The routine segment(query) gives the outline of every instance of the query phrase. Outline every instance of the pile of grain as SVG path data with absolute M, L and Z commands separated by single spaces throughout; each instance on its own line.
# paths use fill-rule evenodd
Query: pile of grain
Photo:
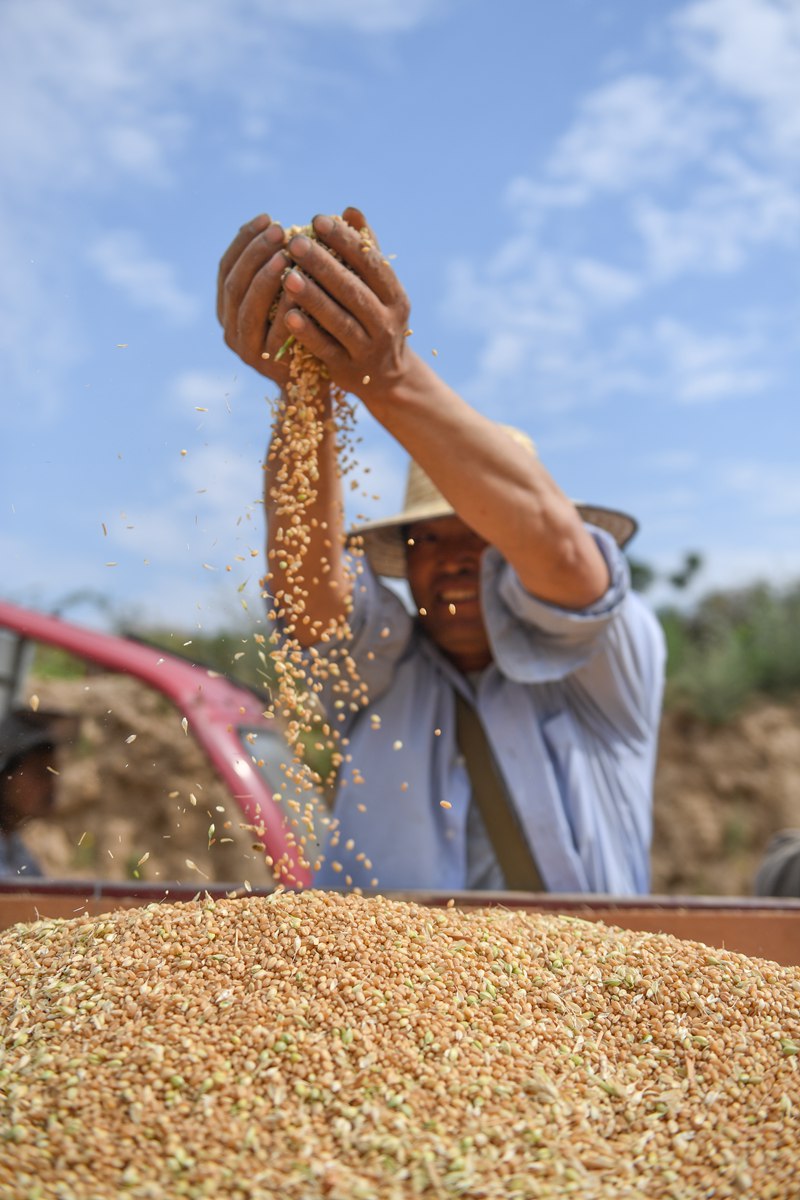
M 428 1197 L 574 1197 L 652 1200 L 737 1195 L 785 1200 L 797 1194 L 800 1021 L 800 971 L 662 935 L 632 933 L 577 919 L 500 910 L 434 910 L 389 899 L 311 892 L 140 909 L 96 918 L 18 926 L 0 938 L 2 1017 L 0 1195 L 21 1200 L 192 1197 L 290 1200 Z

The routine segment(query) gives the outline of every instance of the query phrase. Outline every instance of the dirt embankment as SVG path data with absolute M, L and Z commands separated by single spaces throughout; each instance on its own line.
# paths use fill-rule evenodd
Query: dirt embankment
M 76 746 L 60 751 L 57 810 L 50 819 L 29 825 L 23 835 L 46 875 L 52 878 L 196 882 L 201 888 L 207 880 L 269 885 L 273 878 L 244 823 L 245 819 L 194 738 L 183 731 L 180 714 L 164 696 L 130 677 L 100 674 L 78 680 L 30 681 L 42 709 L 80 714 L 80 728 Z
M 756 703 L 730 723 L 719 727 L 675 714 L 666 714 L 662 724 L 655 792 L 655 832 L 653 846 L 653 892 L 673 894 L 750 895 L 756 869 L 771 834 L 784 827 L 800 828 L 800 697 L 791 703 L 780 705 L 765 701 Z
M 82 714 L 78 747 L 61 765 L 59 809 L 53 820 L 28 827 L 25 837 L 50 877 L 165 880 L 204 883 L 206 879 L 267 884 L 272 878 L 239 813 L 195 742 L 182 732 L 179 716 L 163 698 L 131 679 L 104 675 L 73 681 L 35 682 L 41 705 Z M 652 891 L 661 894 L 749 895 L 759 859 L 771 834 L 784 826 L 800 826 L 800 698 L 786 706 L 760 702 L 728 725 L 718 728 L 670 713 L 663 720 L 656 785 Z M 209 826 L 214 824 L 214 845 L 209 848 Z

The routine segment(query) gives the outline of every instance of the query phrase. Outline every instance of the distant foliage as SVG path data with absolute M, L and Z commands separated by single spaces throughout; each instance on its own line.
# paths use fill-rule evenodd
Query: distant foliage
M 666 637 L 668 653 L 665 707 L 688 712 L 714 723 L 729 721 L 755 694 L 782 699 L 800 691 L 800 582 L 783 591 L 761 582 L 742 589 L 707 593 L 690 611 L 676 603 L 657 610 Z M 657 581 L 682 593 L 703 569 L 703 558 L 697 551 L 686 552 L 681 565 L 671 572 L 658 572 L 647 563 L 628 559 L 634 590 L 646 593 Z
M 685 552 L 683 562 L 679 568 L 671 572 L 662 573 L 658 572 L 650 565 L 634 558 L 628 558 L 632 586 L 636 591 L 643 592 L 648 590 L 658 581 L 666 583 L 678 590 L 685 590 L 702 568 L 703 564 L 702 555 L 695 551 Z
M 661 607 L 657 614 L 665 632 L 668 654 L 665 708 L 687 712 L 714 723 L 728 722 L 755 695 L 784 699 L 800 693 L 800 582 L 782 590 L 761 582 L 739 590 L 710 592 L 690 609 L 678 604 Z M 268 634 L 255 633 L 245 623 L 214 635 L 151 629 L 140 632 L 138 639 L 163 648 L 231 678 L 254 691 L 267 705 L 276 693 Z M 703 568 L 702 555 L 693 551 L 685 553 L 682 564 L 672 572 L 660 573 L 646 563 L 629 559 L 633 587 L 642 593 L 658 582 L 667 584 L 680 594 Z M 67 677 L 85 672 L 85 665 L 59 650 L 41 646 L 37 656 L 37 671 L 47 677 Z M 118 633 L 125 632 L 121 618 L 115 622 Z
M 668 607 L 658 613 L 667 638 L 668 658 L 665 706 L 690 712 L 716 723 L 726 722 L 756 694 L 782 699 L 800 691 L 800 583 L 782 592 L 766 584 L 756 584 L 741 590 L 709 593 L 690 614 Z
M 800 692 L 800 583 L 784 591 L 760 582 L 744 589 L 709 593 L 689 610 L 676 604 L 660 608 L 657 614 L 665 633 L 668 651 L 665 708 L 688 712 L 716 724 L 730 720 L 756 694 L 781 699 Z M 253 689 L 268 702 L 273 692 L 273 677 L 268 640 L 257 641 L 247 628 L 212 636 L 149 630 L 145 639 L 228 676 Z M 645 563 L 630 562 L 633 585 L 642 592 L 659 580 L 681 593 L 702 568 L 702 557 L 689 551 L 678 569 L 661 576 Z
M 87 670 L 86 662 L 59 648 L 43 644 L 38 644 L 34 661 L 37 678 L 49 679 L 72 679 L 85 677 Z
M 152 628 L 136 633 L 127 632 L 129 636 L 144 643 L 165 649 L 196 664 L 217 672 L 252 690 L 267 702 L 274 685 L 274 673 L 267 636 L 249 631 L 246 627 L 239 630 L 221 631 L 213 634 L 185 633 Z

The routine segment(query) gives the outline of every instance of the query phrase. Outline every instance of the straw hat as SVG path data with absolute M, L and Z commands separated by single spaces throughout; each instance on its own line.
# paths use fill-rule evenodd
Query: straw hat
M 402 529 L 413 522 L 455 515 L 453 508 L 415 461 L 411 460 L 409 465 L 403 510 L 395 515 L 361 524 L 350 531 L 348 537 L 360 539 L 369 562 L 377 574 L 402 579 L 406 574 L 406 555 Z M 620 547 L 624 547 L 639 528 L 634 518 L 620 511 L 581 502 L 574 502 L 579 513 L 584 521 L 607 531 L 614 537 Z M 512 438 L 536 456 L 535 445 L 528 435 L 514 427 L 502 425 Z

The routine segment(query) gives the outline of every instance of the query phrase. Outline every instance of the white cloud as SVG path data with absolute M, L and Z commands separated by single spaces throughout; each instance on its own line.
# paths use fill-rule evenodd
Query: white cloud
M 800 480 L 795 467 L 779 467 L 773 462 L 741 460 L 720 465 L 717 473 L 721 487 L 745 500 L 750 511 L 768 518 L 800 520 Z
M 163 127 L 147 130 L 128 124 L 110 125 L 103 133 L 103 151 L 111 169 L 117 168 L 123 174 L 139 180 L 148 180 L 152 183 L 168 183 L 172 175 L 167 166 L 167 157 L 164 152 L 165 144 L 175 138 L 181 123 L 176 120 L 170 123 L 174 126 L 170 137 L 163 136 Z
M 185 456 L 176 449 L 167 466 L 158 467 L 158 498 L 147 505 L 131 503 L 119 519 L 107 520 L 109 545 L 164 567 L 182 562 L 188 570 L 213 568 L 220 575 L 231 564 L 235 576 L 262 572 L 265 522 L 262 500 L 263 476 L 262 465 L 272 423 L 267 403 L 263 402 L 262 439 L 253 441 L 253 431 L 260 423 L 238 410 L 254 401 L 248 390 L 222 374 L 187 371 L 172 380 L 167 393 L 168 405 L 177 412 L 183 411 L 204 441 L 193 444 L 189 437 Z M 353 444 L 353 469 L 343 481 L 347 523 L 352 524 L 400 510 L 404 491 L 408 456 L 362 409 L 359 413 Z M 170 495 L 168 508 L 161 502 L 161 493 Z
M 174 95 L 181 86 L 199 82 L 201 65 L 209 65 L 204 45 L 209 40 L 217 69 L 224 67 L 232 48 L 234 23 L 228 26 L 221 11 L 207 4 L 177 0 L 167 6 L 151 0 L 132 6 L 117 0 L 105 0 L 89 6 L 58 0 L 10 0 L 0 12 L 0 108 L 14 117 L 0 124 L 0 150 L 7 165 L 6 182 L 29 197 L 37 185 L 47 184 L 49 194 L 91 182 L 113 184 L 117 176 L 105 177 L 115 167 L 160 182 L 171 177 L 170 156 L 180 124 L 174 114 Z
M 488 407 L 502 390 L 506 403 L 524 380 L 527 394 L 536 396 L 540 411 L 565 414 L 576 407 L 637 396 L 687 404 L 709 404 L 763 393 L 775 383 L 780 367 L 770 350 L 767 329 L 775 324 L 771 317 L 748 312 L 725 319 L 729 328 L 720 329 L 712 310 L 693 320 L 667 315 L 644 319 L 634 304 L 653 290 L 633 274 L 579 256 L 544 254 L 535 264 L 534 239 L 530 241 L 530 277 L 520 279 L 512 267 L 502 278 L 478 277 L 476 268 L 462 262 L 453 276 L 447 314 L 482 338 L 476 350 L 476 370 L 464 388 L 474 403 Z M 616 309 L 624 309 L 628 322 L 609 319 Z
M 494 380 L 500 386 L 504 379 L 515 378 L 520 375 L 530 354 L 530 334 L 499 328 L 488 338 L 479 358 L 479 366 L 483 376 Z
M 654 344 L 662 353 L 667 374 L 666 387 L 679 402 L 688 403 L 714 402 L 757 393 L 766 388 L 771 379 L 767 370 L 749 365 L 749 358 L 758 355 L 762 348 L 754 335 L 728 336 L 697 331 L 674 319 L 664 318 L 657 322 L 654 331 Z
M 800 150 L 800 9 L 795 0 L 697 0 L 677 14 L 674 22 L 684 51 L 698 70 L 722 89 L 756 105 L 761 111 L 763 130 L 775 149 L 793 154 Z
M 512 246 L 504 245 L 484 269 L 462 260 L 451 265 L 448 282 L 447 317 L 485 338 L 479 357 L 480 375 L 500 381 L 520 375 L 528 362 L 545 351 L 552 354 L 554 345 L 582 333 L 590 314 L 629 303 L 639 293 L 640 283 L 632 273 L 588 255 L 565 259 L 543 249 L 535 237 L 518 236 Z
M 152 462 L 148 481 L 156 494 L 148 501 L 140 488 L 126 502 L 123 512 L 106 503 L 87 516 L 87 506 L 76 501 L 71 521 L 82 536 L 53 536 L 54 522 L 43 523 L 32 492 L 17 504 L 6 487 L 6 519 L 0 538 L 0 554 L 7 565 L 5 595 L 47 609 L 71 593 L 81 593 L 111 602 L 115 611 L 174 621 L 177 627 L 224 624 L 237 614 L 244 616 L 241 599 L 247 599 L 251 612 L 258 616 L 258 581 L 264 569 L 264 522 L 259 493 L 262 479 L 258 450 L 217 440 L 190 450 L 187 456 Z M 91 624 L 97 623 L 98 611 L 90 612 Z
M 537 256 L 535 243 L 530 241 L 526 272 L 511 266 L 499 279 L 493 265 L 481 279 L 477 268 L 461 261 L 450 273 L 447 303 L 443 310 L 448 319 L 477 334 L 476 372 L 460 386 L 475 404 L 489 409 L 502 392 L 505 404 L 513 404 L 516 392 L 524 408 L 534 395 L 540 412 L 567 412 L 577 404 L 592 404 L 602 399 L 645 393 L 654 387 L 643 352 L 644 336 L 637 334 L 635 349 L 630 348 L 630 326 L 614 327 L 605 339 L 596 330 L 609 312 L 633 302 L 641 291 L 639 281 L 630 273 L 584 257 L 560 257 L 543 251 Z
M 699 300 L 682 326 L 657 313 L 681 312 L 687 296 L 675 292 L 684 280 L 714 282 L 721 274 L 742 279 L 769 254 L 796 253 L 800 239 L 800 203 L 795 166 L 786 157 L 793 122 L 800 122 L 800 9 L 795 0 L 694 0 L 653 23 L 662 35 L 660 71 L 621 72 L 583 97 L 572 121 L 538 172 L 511 181 L 504 196 L 512 217 L 508 234 L 491 254 L 473 263 L 461 259 L 452 269 L 444 311 L 478 335 L 476 374 L 464 390 L 485 404 L 518 373 L 527 372 L 537 395 L 561 411 L 614 394 L 667 395 L 683 403 L 705 403 L 762 392 L 789 370 L 781 354 L 767 357 L 765 341 L 748 332 L 746 310 L 715 328 L 715 300 L 698 320 Z M 594 256 L 598 228 L 604 240 L 601 263 Z M 615 308 L 625 313 L 627 325 L 611 321 Z M 777 312 L 761 314 L 774 325 Z
M 171 159 L 192 130 L 181 95 L 189 88 L 201 95 L 234 98 L 241 107 L 242 120 L 262 136 L 265 113 L 279 112 L 297 81 L 307 89 L 315 80 L 292 35 L 292 27 L 333 26 L 360 34 L 399 33 L 434 19 L 450 0 L 294 0 L 289 4 L 276 0 L 137 0 L 96 0 L 88 5 L 76 0 L 5 0 L 0 10 L 0 142 L 6 182 L 28 192 L 39 183 L 60 190 L 88 180 L 103 181 L 106 169 L 116 169 L 159 183 L 172 177 Z
M 239 378 L 234 369 L 232 373 L 191 369 L 180 373 L 171 383 L 168 390 L 168 401 L 170 409 L 176 414 L 187 416 L 218 432 L 227 428 L 229 433 L 236 424 L 236 417 L 244 404 L 252 412 L 254 405 L 260 404 L 263 421 L 265 445 L 271 419 L 268 396 L 277 390 L 273 384 L 264 378 L 263 396 L 256 399 L 252 395 L 254 383 L 258 390 L 258 382 L 254 376 L 246 375 L 244 381 Z
M 294 22 L 319 26 L 337 25 L 367 33 L 393 33 L 407 31 L 445 11 L 450 5 L 449 0 L 370 0 L 366 3 L 362 0 L 293 0 L 286 8 L 286 16 Z
M 600 308 L 623 304 L 633 299 L 641 292 L 642 286 L 641 280 L 632 273 L 592 258 L 577 258 L 572 265 L 572 276 L 576 286 L 583 295 L 592 305 Z
M 730 154 L 713 157 L 708 166 L 710 181 L 700 185 L 681 209 L 670 209 L 645 197 L 634 205 L 634 224 L 643 238 L 650 267 L 654 275 L 661 278 L 687 273 L 731 272 L 741 268 L 751 253 L 762 246 L 793 246 L 800 240 L 800 198 L 791 181 L 755 169 Z
M 642 184 L 664 182 L 704 154 L 722 118 L 713 108 L 697 104 L 692 88 L 685 81 L 642 75 L 623 76 L 588 95 L 581 105 L 575 122 L 563 137 L 548 162 L 547 176 L 563 189 L 582 189 L 585 202 L 598 192 L 623 192 Z
M 553 183 L 520 176 L 512 179 L 506 188 L 504 198 L 507 205 L 514 213 L 515 217 L 523 227 L 538 227 L 547 211 L 553 209 L 575 209 L 583 205 L 589 196 L 584 183 L 572 182 Z
M 3 265 L 0 274 L 0 356 L 2 360 L 5 426 L 37 426 L 42 419 L 49 419 L 60 407 L 63 400 L 62 374 L 79 360 L 86 347 L 86 337 L 73 311 L 66 308 L 54 312 L 52 294 L 68 290 L 63 264 L 51 252 L 47 231 L 37 227 L 27 229 L 23 238 L 18 227 L 3 221 L 3 205 L 0 197 L 0 259 Z M 35 388 L 38 400 L 36 407 L 23 402 Z M 48 265 L 46 271 L 32 270 L 31 259 Z M 42 319 L 42 314 L 49 314 L 49 320 Z
M 57 375 L 80 355 L 82 340 L 76 314 L 52 302 L 53 296 L 75 294 L 75 279 L 56 279 L 57 263 L 65 273 L 61 239 L 76 237 L 71 205 L 80 194 L 79 224 L 91 220 L 92 209 L 125 188 L 171 190 L 181 186 L 179 173 L 186 151 L 202 132 L 202 105 L 231 106 L 230 162 L 243 161 L 257 143 L 263 170 L 265 129 L 300 92 L 310 105 L 333 86 L 348 86 L 334 61 L 323 70 L 313 65 L 316 47 L 307 34 L 316 26 L 351 30 L 354 38 L 400 33 L 436 18 L 449 0 L 297 0 L 167 0 L 5 0 L 0 6 L 0 159 L 3 163 L 0 226 L 19 249 L 19 267 L 5 257 L 0 280 L 0 351 L 7 350 L 11 384 L 38 401 L 40 415 L 59 405 Z M 136 304 L 150 305 L 176 321 L 189 320 L 195 306 L 164 265 L 148 255 L 137 263 L 138 246 L 115 234 L 94 249 L 104 271 Z
M 538 454 L 545 464 L 552 463 L 556 456 L 568 456 L 579 455 L 583 458 L 583 452 L 590 451 L 603 455 L 608 452 L 617 440 L 617 431 L 609 427 L 599 430 L 590 422 L 583 422 L 572 419 L 567 415 L 559 415 L 558 420 L 545 429 L 534 429 L 534 440 Z M 526 413 L 526 421 L 530 424 L 530 417 Z
M 197 299 L 187 291 L 182 290 L 175 279 L 172 265 L 149 254 L 139 234 L 130 230 L 120 230 L 107 233 L 95 241 L 88 251 L 88 257 L 98 270 L 102 278 L 115 287 L 136 307 L 158 311 L 177 324 L 183 324 L 191 320 L 199 308 Z
M 189 539 L 193 531 L 173 500 L 170 504 L 169 510 L 165 512 L 162 507 L 150 509 L 137 509 L 130 513 L 126 513 L 124 522 L 107 522 L 109 555 L 129 557 L 135 556 L 137 561 L 145 560 L 159 564 L 173 563 L 184 557 L 189 545 Z
M 205 525 L 210 517 L 214 525 L 221 522 L 232 528 L 247 526 L 254 512 L 260 522 L 262 477 L 261 464 L 263 448 L 259 447 L 244 451 L 216 440 L 212 443 L 204 445 L 187 455 L 180 469 L 192 487 L 183 502 L 184 508 L 196 510 L 201 524 Z M 248 533 L 248 541 L 253 540 Z
M 14 581 L 3 591 L 4 599 L 44 612 L 62 611 L 67 619 L 95 628 L 107 627 L 112 618 L 130 626 L 172 626 L 175 630 L 249 627 L 262 618 L 263 610 L 258 583 L 264 558 L 238 563 L 233 557 L 231 573 L 226 571 L 221 560 L 219 570 L 209 571 L 203 566 L 203 555 L 187 546 L 175 529 L 175 543 L 160 566 L 156 554 L 144 555 L 135 541 L 98 541 L 97 552 L 76 553 L 74 544 L 60 548 L 49 540 L 44 547 L 31 539 L 0 533 L 0 555 L 13 571 Z M 158 540 L 159 531 L 153 527 L 151 545 Z M 104 565 L 111 557 L 118 561 L 114 568 Z
M 485 267 L 462 260 L 453 263 L 448 274 L 448 293 L 446 311 L 454 320 L 478 332 L 486 331 L 492 338 L 496 330 L 540 337 L 544 332 L 559 335 L 578 329 L 582 320 L 581 291 L 570 277 L 570 264 L 545 251 L 534 240 L 519 238 L 516 242 L 512 256 L 508 256 L 502 251 Z
M 260 594 L 256 572 L 249 580 L 233 581 L 230 575 L 210 574 L 202 569 L 189 576 L 185 570 L 159 572 L 157 584 L 146 589 L 139 587 L 130 625 L 140 628 L 170 628 L 176 632 L 202 631 L 208 633 L 220 630 L 230 633 L 240 629 L 243 642 L 250 637 L 255 627 L 266 625 L 266 609 Z M 127 598 L 123 596 L 116 602 L 121 606 Z M 240 583 L 246 584 L 241 591 L 237 590 Z

